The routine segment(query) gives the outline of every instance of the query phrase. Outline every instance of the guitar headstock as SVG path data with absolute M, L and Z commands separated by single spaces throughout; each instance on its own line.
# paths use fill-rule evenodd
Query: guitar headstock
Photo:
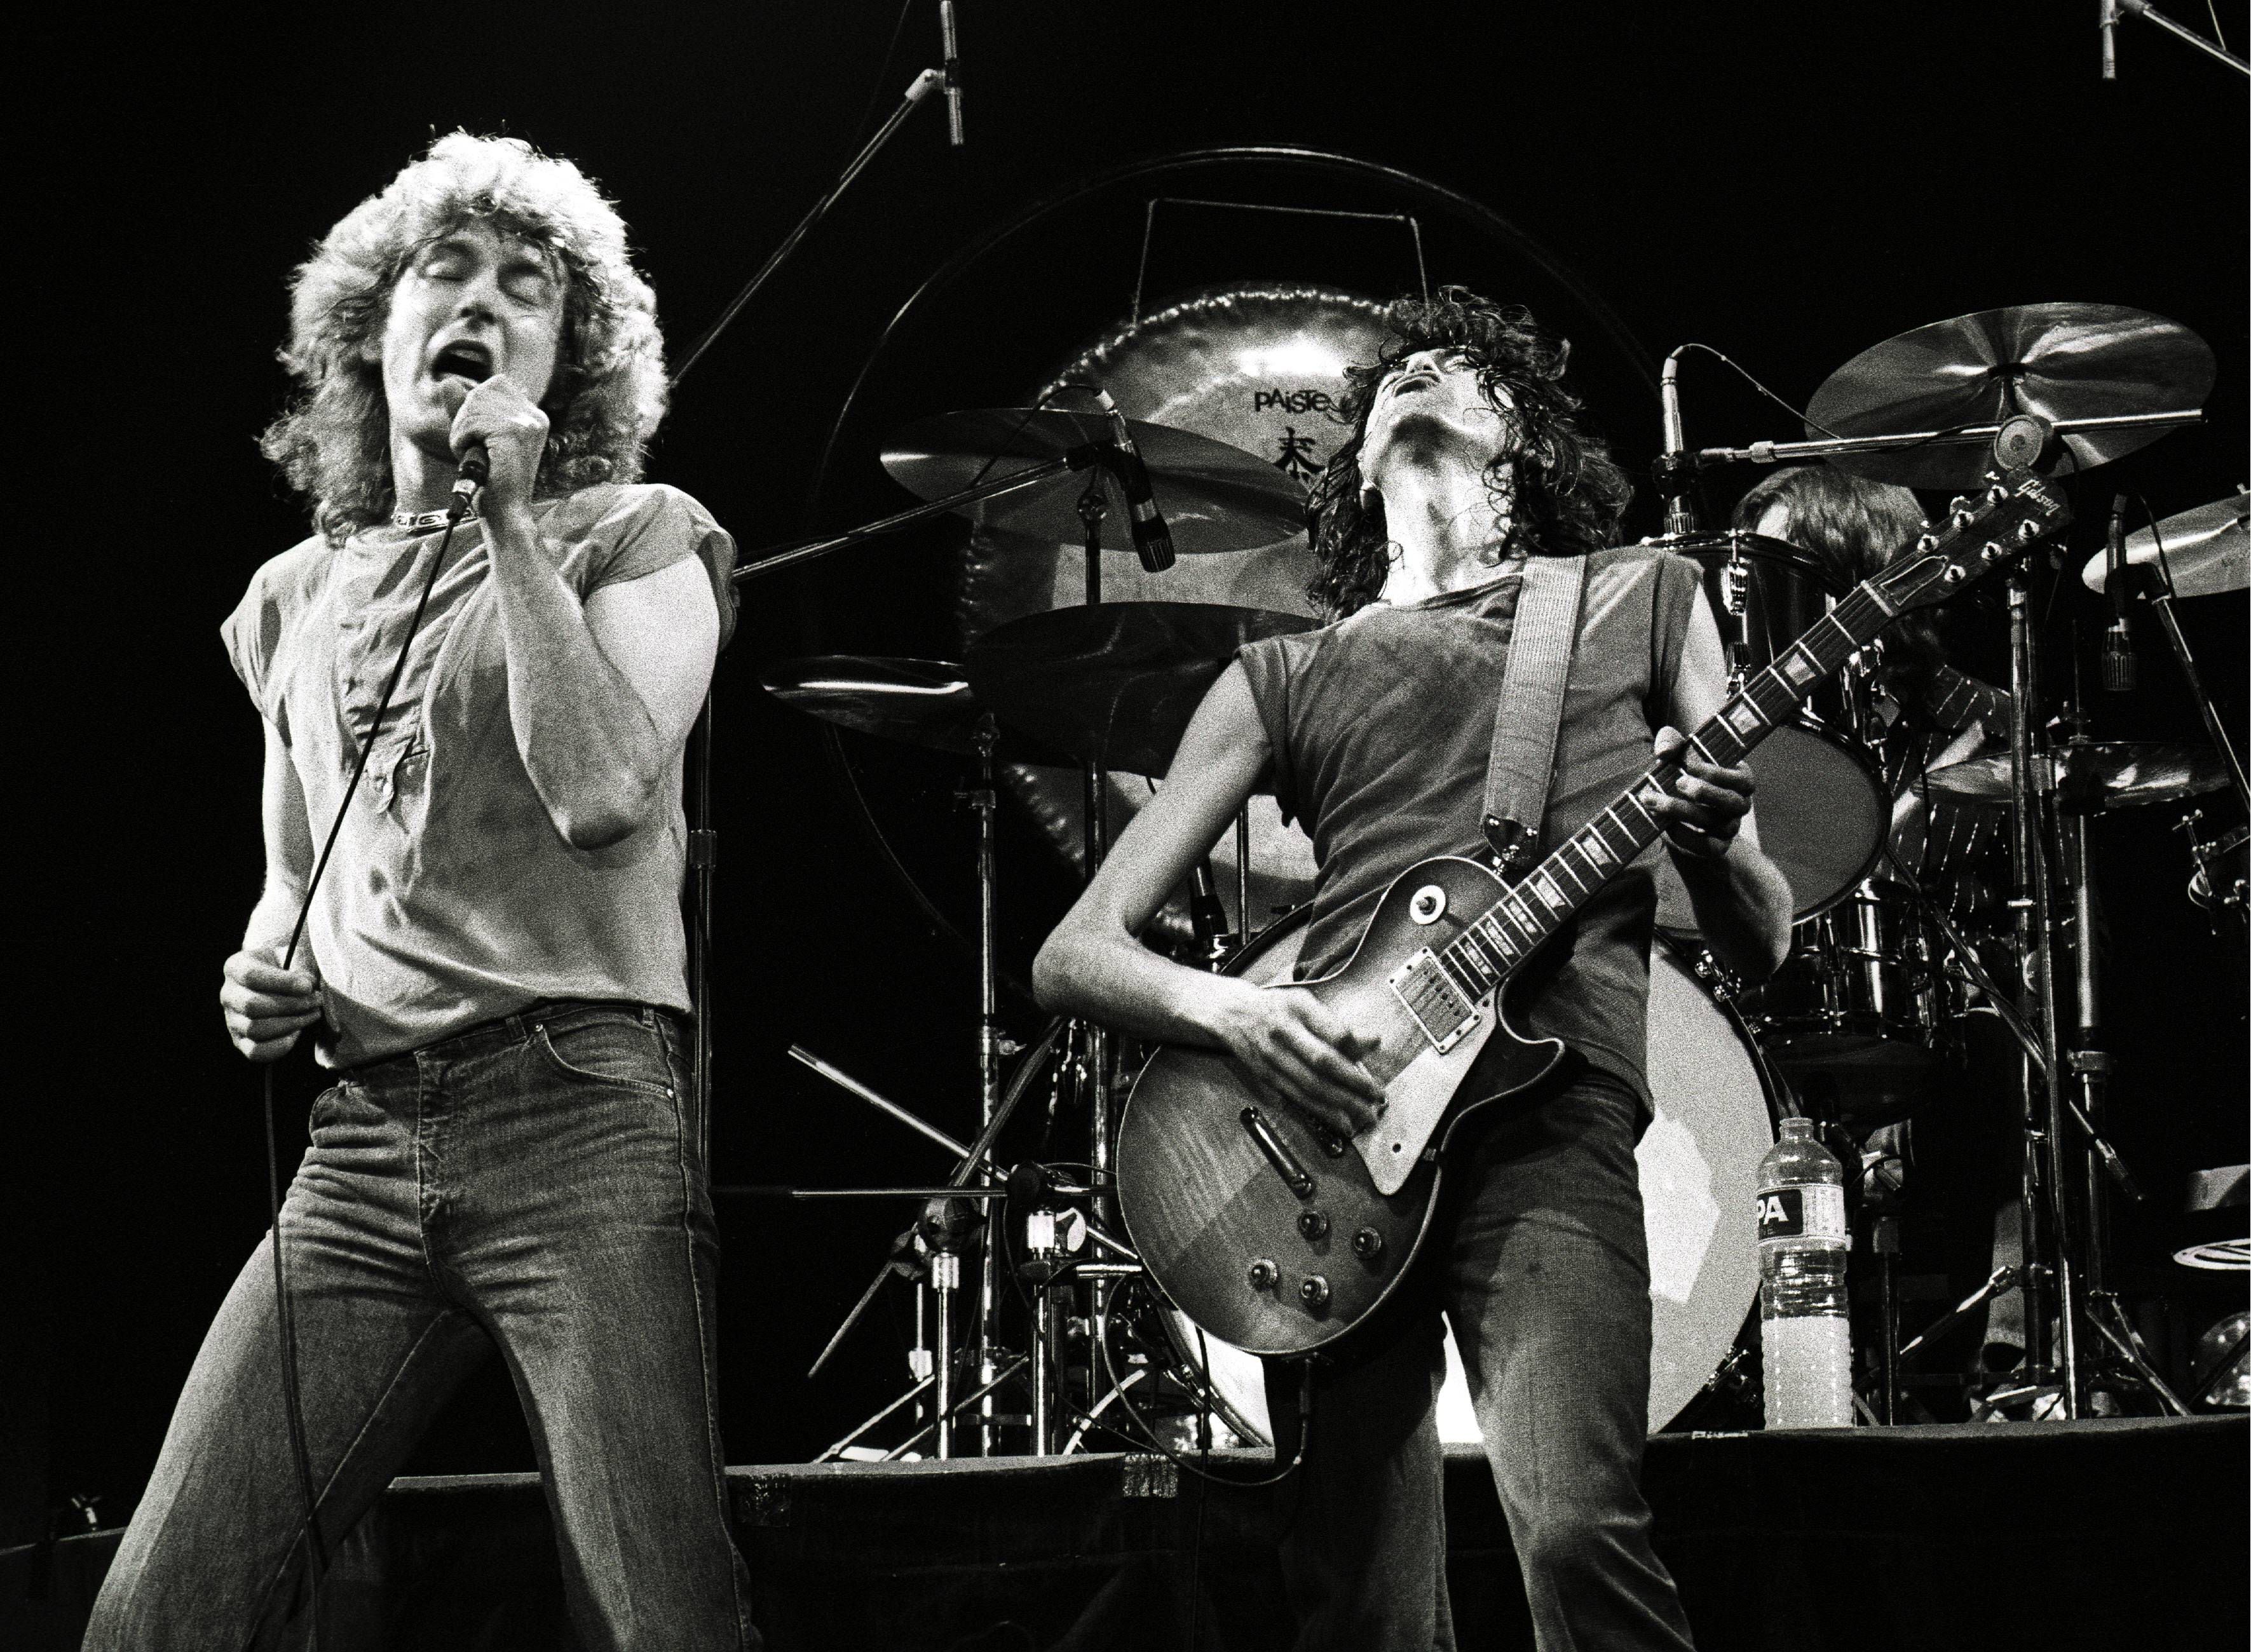
M 1885 600 L 1896 610 L 1934 605 L 1948 599 L 1988 572 L 2011 563 L 2032 546 L 2068 524 L 2072 516 L 2057 486 L 2029 471 L 2019 470 L 1998 475 L 1983 491 L 1954 498 L 1946 515 L 1867 583 L 1882 592 Z

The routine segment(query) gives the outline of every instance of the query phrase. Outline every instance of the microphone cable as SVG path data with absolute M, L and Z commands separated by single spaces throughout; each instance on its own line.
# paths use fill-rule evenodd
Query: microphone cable
M 301 1402 L 294 1308 L 288 1289 L 281 1220 L 282 1205 L 276 1128 L 274 1070 L 279 1056 L 265 1064 L 262 1077 L 263 1116 L 273 1266 L 286 1416 L 292 1459 L 302 1504 L 300 1539 L 306 1548 L 309 1587 L 308 1652 L 316 1652 L 319 1643 L 322 1579 L 329 1560 L 317 1520 L 317 1492 L 311 1470 Z M 368 731 L 361 740 L 351 773 L 302 896 L 279 967 L 289 969 L 308 920 L 309 910 L 398 684 L 456 528 L 469 516 L 471 495 L 457 493 Z

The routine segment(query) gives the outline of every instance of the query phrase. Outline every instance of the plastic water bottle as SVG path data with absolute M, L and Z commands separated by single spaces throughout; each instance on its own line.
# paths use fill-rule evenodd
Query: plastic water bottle
M 1839 1162 L 1816 1138 L 1811 1120 L 1784 1118 L 1780 1138 L 1758 1167 L 1756 1212 L 1767 1427 L 1850 1427 L 1853 1421 L 1849 1323 L 1845 1271 L 1850 1247 Z

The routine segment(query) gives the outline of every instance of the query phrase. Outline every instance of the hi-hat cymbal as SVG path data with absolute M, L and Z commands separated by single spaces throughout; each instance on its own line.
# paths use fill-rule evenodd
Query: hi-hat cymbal
M 2199 408 L 2217 376 L 2213 353 L 2193 330 L 2158 315 L 2118 306 L 2059 302 L 2012 307 L 1972 314 L 1920 327 L 1866 349 L 1834 372 L 1816 394 L 1807 410 L 1808 435 L 1869 436 L 2000 423 L 2022 411 L 2053 421 Z M 1977 483 L 1991 457 L 1987 445 L 1922 447 L 1834 457 L 1829 462 L 1856 474 L 1912 487 L 1955 489 Z M 2084 470 L 2134 452 L 2166 432 L 2142 427 L 2064 435 L 2067 469 Z
M 960 753 L 972 752 L 978 722 L 983 713 L 959 665 L 949 661 L 839 654 L 784 660 L 768 667 L 759 680 L 770 693 L 795 708 L 835 724 L 889 739 Z
M 2054 769 L 2054 787 L 2061 807 L 2073 812 L 2106 811 L 2178 800 L 2221 788 L 2227 784 L 2226 771 L 2217 754 L 2206 748 L 2137 742 L 2072 741 L 2047 753 Z M 2011 801 L 2012 756 L 2005 752 L 1953 763 L 1928 771 L 1927 780 L 1933 789 L 1966 798 L 2000 803 Z
M 1289 472 L 1229 444 L 1163 425 L 1135 420 L 1128 425 L 1177 551 L 1191 555 L 1237 551 L 1269 545 L 1304 531 L 1306 489 Z M 1084 444 L 1111 439 L 1112 425 L 1100 414 L 1001 408 L 947 412 L 923 418 L 892 433 L 881 460 L 894 479 L 925 499 L 935 499 L 1058 457 Z M 1084 475 L 1068 473 L 965 509 L 991 528 L 1074 543 L 1084 535 L 1076 505 L 1086 485 Z M 1127 523 L 1114 502 L 1105 526 L 1105 541 L 1116 549 L 1130 549 Z
M 968 674 L 975 692 L 1007 724 L 1084 760 L 1131 773 L 1160 777 L 1168 771 L 1181 736 L 1205 693 L 1247 641 L 1314 628 L 1313 619 L 1276 612 L 1212 604 L 1118 603 L 1058 609 L 1012 620 L 990 631 L 968 652 Z
M 2244 590 L 2251 582 L 2251 493 L 2239 491 L 2233 497 L 2182 512 L 2125 536 L 2124 546 L 2130 564 L 2157 563 L 2160 549 L 2177 597 L 2193 597 Z M 2096 553 L 2082 570 L 2082 582 L 2098 593 L 2107 588 L 2107 554 Z

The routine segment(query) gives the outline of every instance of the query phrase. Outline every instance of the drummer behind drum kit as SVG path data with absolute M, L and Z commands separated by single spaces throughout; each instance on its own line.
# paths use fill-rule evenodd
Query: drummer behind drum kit
M 1058 771 L 1077 768 L 1075 858 L 1091 874 L 1120 805 L 1113 772 L 1153 790 L 1203 694 L 1245 642 L 1316 625 L 1303 599 L 1305 482 L 1323 457 L 1309 436 L 1235 432 L 1208 387 L 1243 362 L 1292 364 L 1305 407 L 1333 405 L 1345 362 L 1370 354 L 1377 306 L 1306 288 L 1212 294 L 1141 322 L 1081 357 L 1029 407 L 938 414 L 896 432 L 883 456 L 891 475 L 932 503 L 851 534 L 751 563 L 743 577 L 951 509 L 976 522 L 966 662 L 838 655 L 783 661 L 763 674 L 776 697 L 844 729 L 976 758 L 982 1012 L 980 1135 L 961 1144 L 802 1049 L 800 1061 L 955 1151 L 958 1168 L 943 1187 L 848 1191 L 928 1201 L 821 1358 L 825 1362 L 891 1273 L 919 1279 L 912 1388 L 825 1455 L 952 1455 L 966 1431 L 978 1452 L 1070 1450 L 1126 1414 L 1159 1445 L 1266 1439 L 1257 1362 L 1182 1312 L 1131 1198 L 1121 1213 L 1114 1050 L 1104 1028 L 1057 1022 L 1003 1082 L 994 961 L 995 806 L 1003 772 L 1036 811 L 1062 798 Z M 2084 569 L 2087 585 L 2146 593 L 2204 715 L 2212 748 L 2046 737 L 2038 722 L 2040 661 L 2021 565 L 2010 575 L 2012 681 L 2006 695 L 1941 667 L 1942 686 L 1975 706 L 2002 749 L 1903 765 L 1887 721 L 1880 641 L 1857 653 L 1756 750 L 1761 838 L 1795 894 L 1796 944 L 1783 973 L 1753 989 L 1728 980 L 1702 949 L 1678 892 L 1662 902 L 1650 999 L 1649 1072 L 1657 1114 L 1638 1150 L 1650 1241 L 1656 1346 L 1648 1421 L 1661 1428 L 1730 1372 L 1757 1278 L 1746 1211 L 1777 1113 L 1804 1111 L 1860 1133 L 1908 1116 L 1929 1093 L 1973 1010 L 2001 1018 L 2020 1043 L 2026 1257 L 1977 1298 L 2016 1284 L 2027 1294 L 2026 1390 L 2076 1415 L 2102 1382 L 2177 1404 L 2106 1291 L 2105 1178 L 2131 1182 L 2104 1137 L 2090 826 L 2102 813 L 2246 786 L 2172 612 L 2174 602 L 2251 585 L 2243 493 L 2112 540 Z M 2106 306 L 2043 305 L 1983 313 L 1917 329 L 1867 351 L 1825 383 L 1807 417 L 1821 439 L 1685 453 L 1673 401 L 1658 485 L 1672 501 L 1662 545 L 1699 564 L 1740 691 L 1847 596 L 1806 549 L 1749 532 L 1698 532 L 1684 502 L 1698 466 L 1820 458 L 1867 477 L 1924 487 L 1977 488 L 1991 468 L 2062 476 L 2109 461 L 2198 417 L 2214 366 L 2200 339 L 2162 318 Z M 1287 979 L 1311 860 L 1263 798 L 1236 822 L 1230 862 L 1198 870 L 1175 952 L 1264 981 Z M 1018 1102 L 1045 1076 L 1050 1107 L 1084 1127 L 1085 1163 L 1002 1168 L 991 1151 Z M 2207 835 L 2192 813 L 2192 898 L 2241 928 L 2245 915 L 2244 826 Z M 1868 1407 L 1888 1421 L 1899 1393 L 1890 1302 Z M 2008 898 L 1963 901 L 1950 894 L 2006 845 Z M 1473 1438 L 1457 1365 L 1440 1412 L 1449 1438 Z M 918 1426 L 888 1449 L 861 1444 L 911 1404 Z M 1091 377 L 1181 423 L 1127 419 Z M 1104 550 L 1105 520 L 1126 517 L 1133 559 Z M 1196 599 L 1105 601 L 1105 581 L 1128 588 Z M 1248 588 L 1280 593 L 1271 608 L 1207 599 Z M 1285 912 L 1262 928 L 1257 896 L 1280 892 Z

